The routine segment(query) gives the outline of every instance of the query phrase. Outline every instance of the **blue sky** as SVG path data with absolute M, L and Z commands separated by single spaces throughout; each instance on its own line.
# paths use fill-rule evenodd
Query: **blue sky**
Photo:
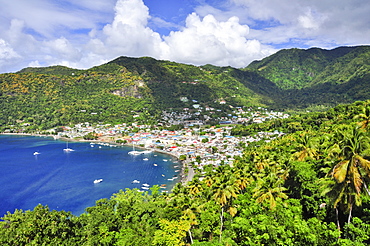
M 120 56 L 140 57 L 147 56 L 159 59 L 197 65 L 211 64 L 221 66 L 246 67 L 251 61 L 261 59 L 285 48 L 305 48 L 316 47 L 331 49 L 339 46 L 370 45 L 370 1 L 366 0 L 215 0 L 11 0 L 0 0 L 0 73 L 17 71 L 27 66 L 39 66 L 62 65 L 83 69 L 102 64 Z

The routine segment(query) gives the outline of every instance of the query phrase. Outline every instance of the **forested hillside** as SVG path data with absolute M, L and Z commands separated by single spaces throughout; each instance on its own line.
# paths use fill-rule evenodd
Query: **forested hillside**
M 370 46 L 359 46 L 357 47 L 341 47 L 331 50 L 325 50 L 317 48 L 312 48 L 307 50 L 295 49 L 282 50 L 260 61 L 254 61 L 244 70 L 258 72 L 260 75 L 273 82 L 279 87 L 283 89 L 299 89 L 311 87 L 315 85 L 328 83 L 335 85 L 351 82 L 353 80 L 359 82 L 364 76 L 369 74 L 370 64 Z
M 50 211 L 47 206 L 39 205 L 31 211 L 17 211 L 5 215 L 0 223 L 0 241 L 2 245 L 213 245 L 368 245 L 370 241 L 370 208 L 368 187 L 370 179 L 370 127 L 370 101 L 344 105 L 340 105 L 326 112 L 312 113 L 246 126 L 239 125 L 233 129 L 233 136 L 253 136 L 255 132 L 282 131 L 284 135 L 272 141 L 260 141 L 246 146 L 243 155 L 234 161 L 233 165 L 208 166 L 198 171 L 193 180 L 185 185 L 178 184 L 170 194 L 160 193 L 158 185 L 152 188 L 150 194 L 132 190 L 121 191 L 110 198 L 97 201 L 95 206 L 86 209 L 86 213 L 76 216 L 64 211 Z
M 18 125 L 27 125 L 29 131 L 48 129 L 52 127 L 83 122 L 128 123 L 135 121 L 152 124 L 158 121 L 163 110 L 183 111 L 184 108 L 194 109 L 192 105 L 197 104 L 201 107 L 222 108 L 222 112 L 227 116 L 229 107 L 260 106 L 280 110 L 312 110 L 329 108 L 341 103 L 349 103 L 359 100 L 369 100 L 370 76 L 369 71 L 370 49 L 367 45 L 357 47 L 342 47 L 332 50 L 313 49 L 303 50 L 296 49 L 284 50 L 262 60 L 254 62 L 244 69 L 206 65 L 200 67 L 172 62 L 156 60 L 148 57 L 138 58 L 120 57 L 108 63 L 85 70 L 73 69 L 61 66 L 56 66 L 41 68 L 26 68 L 17 73 L 0 74 L 0 102 L 2 110 L 0 114 L 0 126 Z M 225 102 L 225 106 L 220 106 L 221 101 Z

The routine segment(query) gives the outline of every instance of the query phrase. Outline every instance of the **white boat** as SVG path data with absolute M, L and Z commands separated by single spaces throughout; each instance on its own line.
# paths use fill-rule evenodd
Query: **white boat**
M 34 156 L 35 154 L 35 156 L 40 154 L 40 153 L 36 151 L 36 152 L 33 153 Z
M 149 187 L 141 187 L 141 189 L 148 190 L 149 190 Z
M 128 154 L 133 155 L 139 155 L 143 153 L 139 151 L 137 151 L 135 149 L 135 147 L 133 143 L 133 150 L 129 152 L 128 153 Z
M 68 141 L 66 144 L 66 148 L 62 150 L 65 152 L 69 152 L 74 151 L 74 150 L 68 147 Z
M 139 183 L 141 182 L 137 180 L 133 180 L 132 183 Z
M 158 165 L 154 163 L 153 165 L 155 166 L 159 166 Z
M 96 179 L 92 182 L 95 184 L 99 183 L 103 181 L 103 179 Z
M 150 160 L 147 158 L 142 159 L 145 161 L 146 161 Z
M 139 151 L 131 151 L 129 152 L 128 153 L 128 154 L 133 155 L 139 155 L 142 153 Z
M 149 187 L 150 185 L 145 183 L 141 185 L 144 185 L 142 186 Z

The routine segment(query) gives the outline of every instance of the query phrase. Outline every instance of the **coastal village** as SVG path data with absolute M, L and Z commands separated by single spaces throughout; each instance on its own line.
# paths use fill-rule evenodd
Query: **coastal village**
M 57 133 L 56 138 L 62 137 L 73 139 L 82 139 L 88 134 L 96 136 L 95 142 L 110 146 L 125 145 L 169 154 L 181 160 L 184 165 L 184 170 L 182 179 L 184 183 L 190 180 L 196 171 L 202 172 L 203 167 L 207 165 L 217 166 L 223 164 L 231 165 L 237 156 L 241 156 L 244 147 L 252 142 L 264 140 L 269 141 L 284 134 L 278 131 L 270 132 L 259 132 L 253 136 L 237 137 L 229 135 L 234 124 L 248 123 L 249 124 L 257 124 L 267 120 L 290 117 L 289 115 L 279 112 L 269 111 L 263 108 L 258 108 L 256 112 L 249 108 L 246 112 L 241 108 L 236 108 L 233 112 L 226 117 L 222 117 L 218 119 L 220 124 L 216 126 L 206 126 L 203 120 L 194 119 L 194 115 L 188 112 L 179 114 L 163 112 L 163 122 L 158 126 L 140 125 L 134 123 L 130 124 L 121 124 L 117 125 L 103 124 L 92 125 L 88 122 L 77 124 L 72 127 L 63 127 L 63 131 Z M 178 130 L 169 130 L 159 126 L 163 126 L 163 124 L 172 125 L 183 124 L 183 128 Z

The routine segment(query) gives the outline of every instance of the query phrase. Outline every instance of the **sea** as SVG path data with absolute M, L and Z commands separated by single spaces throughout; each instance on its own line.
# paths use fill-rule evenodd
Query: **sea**
M 52 210 L 62 210 L 69 211 L 78 216 L 83 213 L 87 207 L 95 206 L 95 201 L 104 198 L 109 198 L 115 193 L 127 188 L 132 189 L 136 188 L 144 192 L 151 192 L 144 188 L 155 185 L 163 185 L 160 190 L 169 192 L 177 182 L 180 182 L 180 175 L 181 165 L 176 158 L 166 154 L 155 152 L 138 155 L 127 154 L 133 147 L 96 144 L 86 142 L 68 142 L 60 140 L 55 140 L 51 137 L 0 135 L 0 217 L 9 212 L 14 213 L 15 209 L 31 210 L 39 204 L 46 205 Z M 68 152 L 63 151 L 67 146 L 73 150 Z M 103 179 L 101 183 L 93 183 L 97 179 Z

